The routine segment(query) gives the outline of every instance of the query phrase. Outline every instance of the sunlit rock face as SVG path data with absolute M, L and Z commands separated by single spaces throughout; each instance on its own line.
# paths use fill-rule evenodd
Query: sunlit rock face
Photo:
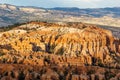
M 17 30 L 13 32 L 9 31 L 7 32 L 1 33 L 1 37 L 0 39 L 1 41 L 0 46 L 1 44 L 1 49 L 11 51 L 11 50 L 16 52 L 25 53 L 37 52 L 48 53 L 57 55 L 61 55 L 65 57 L 78 57 L 82 63 L 88 64 L 92 65 L 92 64 L 100 62 L 100 63 L 115 62 L 115 59 L 112 57 L 120 57 L 120 40 L 113 37 L 112 33 L 110 31 L 102 29 L 93 25 L 88 25 L 80 23 L 68 23 L 64 24 L 48 23 L 41 22 L 37 23 L 38 22 L 31 22 L 26 25 L 22 25 L 15 29 L 22 29 L 17 32 Z M 36 26 L 38 27 L 35 27 Z M 23 29 L 25 30 L 22 30 Z

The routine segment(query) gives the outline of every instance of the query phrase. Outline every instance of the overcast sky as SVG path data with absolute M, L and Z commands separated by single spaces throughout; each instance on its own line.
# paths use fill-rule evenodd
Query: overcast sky
M 34 6 L 47 8 L 60 7 L 72 7 L 87 8 L 96 8 L 111 7 L 120 7 L 120 0 L 0 0 L 0 3 L 4 4 L 4 3 L 16 5 L 21 6 Z

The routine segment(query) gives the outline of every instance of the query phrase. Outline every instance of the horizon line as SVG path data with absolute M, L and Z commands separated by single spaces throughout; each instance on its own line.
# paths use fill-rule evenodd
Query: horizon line
M 0 3 L 0 5 L 10 5 L 18 7 L 28 7 L 41 8 L 47 9 L 52 8 L 50 9 L 55 8 L 72 8 L 85 9 L 94 9 L 107 8 L 120 8 L 120 6 L 108 7 L 95 7 L 91 8 L 93 7 L 89 8 L 88 6 L 88 8 L 84 8 L 80 7 L 82 8 L 78 7 L 74 7 L 76 6 L 70 7 L 66 7 L 68 6 L 64 7 L 60 6 L 52 7 L 42 7 L 38 6 L 26 5 L 18 5 L 6 3 Z

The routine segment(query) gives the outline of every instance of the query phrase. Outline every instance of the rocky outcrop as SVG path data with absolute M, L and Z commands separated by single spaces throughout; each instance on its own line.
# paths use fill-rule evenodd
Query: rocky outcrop
M 112 33 L 110 31 L 102 29 L 98 27 L 90 25 L 86 25 L 81 23 L 69 23 L 61 25 L 56 24 L 52 23 L 47 23 L 39 22 L 41 23 L 36 22 L 32 22 L 28 24 L 30 25 L 34 25 L 29 29 L 26 29 L 29 31 L 21 34 L 20 33 L 20 32 L 16 34 L 10 32 L 6 33 L 4 33 L 1 35 L 1 39 L 2 43 L 0 45 L 2 46 L 7 45 L 11 46 L 11 50 L 16 52 L 23 53 L 39 52 L 46 53 L 51 53 L 57 55 L 62 55 L 66 57 L 76 57 L 81 60 L 79 62 L 86 64 L 94 65 L 99 64 L 99 65 L 111 63 L 116 63 L 117 60 L 119 63 L 120 51 L 120 40 L 113 37 Z M 36 25 L 35 24 L 39 27 L 34 27 L 35 29 L 32 27 Z M 24 30 L 24 25 L 23 27 L 19 27 L 22 29 L 23 28 Z M 3 49 L 5 49 L 4 47 Z
M 119 71 L 120 65 L 120 39 L 114 37 L 110 31 L 97 27 L 97 26 L 80 23 L 65 23 L 59 24 L 55 23 L 37 22 L 31 22 L 26 25 L 22 25 L 9 31 L 3 32 L 0 33 L 0 79 L 3 80 L 47 80 L 45 79 L 54 80 L 119 80 L 120 78 L 120 69 Z
M 114 69 L 110 69 L 110 70 L 106 68 L 97 67 L 96 65 L 96 67 L 94 66 L 95 67 L 89 66 L 90 67 L 86 66 L 87 67 L 83 66 L 79 67 L 80 66 L 60 66 L 62 67 L 55 65 L 57 66 L 35 66 L 29 65 L 13 64 L 0 64 L 0 79 L 3 80 L 48 80 L 46 79 L 53 80 L 119 80 L 120 78 L 120 70 Z

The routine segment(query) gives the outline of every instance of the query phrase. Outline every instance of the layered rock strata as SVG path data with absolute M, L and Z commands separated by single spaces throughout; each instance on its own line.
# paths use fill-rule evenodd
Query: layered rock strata
M 22 26 L 18 27 L 20 29 L 24 29 L 25 31 L 20 32 L 20 31 L 16 34 L 12 33 L 14 30 L 7 32 L 1 34 L 0 41 L 1 39 L 0 47 L 3 52 L 5 51 L 9 53 L 10 52 L 21 53 L 32 53 L 37 52 L 53 54 L 57 55 L 61 55 L 65 57 L 74 57 L 78 58 L 80 63 L 92 65 L 95 64 L 102 64 L 115 63 L 119 63 L 120 53 L 120 39 L 118 39 L 114 38 L 111 32 L 107 30 L 105 30 L 95 26 L 87 25 L 79 23 L 74 23 L 62 24 L 44 23 L 41 22 L 41 23 L 32 22 L 27 25 L 37 25 L 37 27 L 30 26 L 31 28 L 26 27 Z M 18 34 L 19 33 L 21 34 Z

